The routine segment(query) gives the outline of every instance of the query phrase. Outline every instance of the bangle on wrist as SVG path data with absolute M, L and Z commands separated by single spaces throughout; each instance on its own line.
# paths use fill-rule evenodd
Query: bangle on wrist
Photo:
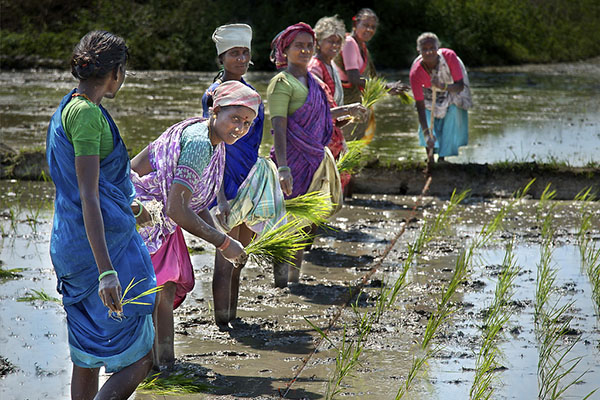
M 142 202 L 137 199 L 134 199 L 134 202 L 138 204 L 139 209 L 137 213 L 134 214 L 134 218 L 138 218 L 142 214 L 143 210 L 143 206 Z
M 220 246 L 217 247 L 217 249 L 221 251 L 225 251 L 228 247 L 230 245 L 231 241 L 229 236 L 225 234 L 225 238 L 223 242 Z
M 278 168 L 278 172 L 282 172 L 284 171 L 291 172 L 291 170 L 289 166 L 279 166 Z
M 106 276 L 113 274 L 118 277 L 118 274 L 116 270 L 112 269 L 110 270 L 108 270 L 102 273 L 98 276 L 98 280 L 99 282 Z

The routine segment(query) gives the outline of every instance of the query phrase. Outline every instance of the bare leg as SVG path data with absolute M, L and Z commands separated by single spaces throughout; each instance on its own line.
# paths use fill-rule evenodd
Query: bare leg
M 170 367 L 175 363 L 174 344 L 174 328 L 173 305 L 176 288 L 175 282 L 166 282 L 161 290 L 157 312 L 157 329 L 156 334 L 158 338 L 158 364 L 162 366 Z
M 287 287 L 289 270 L 291 268 L 290 264 L 286 263 L 279 264 L 274 264 L 273 268 L 274 274 L 274 283 L 275 287 L 282 288 Z
M 98 378 L 99 368 L 84 368 L 73 364 L 73 369 L 71 383 L 71 400 L 92 400 L 98 391 L 99 378 Z
M 296 283 L 299 282 L 300 273 L 304 255 L 304 249 L 297 251 L 295 257 L 294 264 L 293 264 L 289 266 L 288 277 L 288 282 Z
M 119 371 L 111 375 L 99 391 L 94 400 L 127 399 L 135 390 L 140 383 L 145 379 L 152 367 L 152 351 L 150 351 L 141 359 Z

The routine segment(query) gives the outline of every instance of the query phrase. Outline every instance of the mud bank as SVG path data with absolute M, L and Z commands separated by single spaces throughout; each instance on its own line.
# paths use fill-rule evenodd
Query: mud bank
M 551 183 L 556 192 L 556 200 L 572 200 L 577 193 L 591 187 L 593 192 L 600 192 L 600 168 L 584 167 L 571 167 L 552 164 L 528 163 L 518 163 L 480 164 L 470 163 L 456 164 L 447 162 L 433 165 L 431 169 L 432 180 L 428 194 L 433 196 L 444 197 L 450 196 L 454 189 L 461 191 L 469 188 L 471 196 L 489 198 L 506 198 L 535 178 L 536 180 L 529 192 L 532 198 L 539 199 L 547 185 Z M 367 163 L 365 167 L 353 180 L 353 193 L 372 194 L 415 195 L 420 194 L 427 179 L 424 163 L 404 162 L 384 165 L 376 160 Z M 44 151 L 39 149 L 23 150 L 18 152 L 6 145 L 0 143 L 0 179 L 43 180 L 49 176 Z

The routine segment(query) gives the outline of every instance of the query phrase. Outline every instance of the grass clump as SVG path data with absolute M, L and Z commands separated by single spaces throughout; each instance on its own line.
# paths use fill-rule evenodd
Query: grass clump
M 14 279 L 23 276 L 19 273 L 23 271 L 23 268 L 18 268 L 4 269 L 1 264 L 0 267 L 0 279 Z

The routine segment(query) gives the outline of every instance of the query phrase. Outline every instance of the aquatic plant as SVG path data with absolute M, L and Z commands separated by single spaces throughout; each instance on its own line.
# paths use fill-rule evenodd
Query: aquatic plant
M 34 294 L 26 296 L 18 297 L 17 300 L 19 302 L 31 302 L 39 300 L 40 301 L 47 301 L 59 303 L 62 301 L 58 298 L 52 297 L 46 293 L 43 289 L 39 290 L 31 289 L 31 290 Z
M 214 388 L 214 386 L 198 382 L 197 378 L 190 377 L 183 373 L 173 373 L 163 377 L 159 372 L 147 378 L 138 386 L 137 391 L 144 392 L 151 392 L 152 394 L 164 396 L 165 395 L 171 395 L 210 392 Z
M 591 187 L 581 191 L 575 196 L 574 200 L 581 202 L 580 209 L 580 219 L 579 228 L 577 234 L 577 240 L 579 247 L 581 257 L 582 267 L 586 273 L 592 287 L 592 296 L 597 312 L 600 312 L 600 249 L 595 242 L 592 241 L 590 233 L 596 221 L 597 217 L 593 211 L 589 211 L 591 206 L 596 199 L 596 195 L 591 192 Z
M 16 278 L 21 277 L 20 272 L 22 272 L 24 268 L 18 268 L 4 269 L 2 265 L 2 262 L 0 260 L 0 279 L 12 279 Z
M 319 191 L 315 191 L 298 196 L 297 197 L 285 200 L 285 208 L 288 213 L 298 219 L 305 219 L 311 223 L 319 226 L 324 224 L 332 210 L 331 197 L 330 195 Z
M 337 168 L 340 173 L 346 172 L 352 174 L 358 172 L 364 160 L 364 155 L 363 151 L 369 142 L 362 140 L 354 140 L 352 141 L 348 141 L 347 144 L 348 150 L 337 160 L 336 164 Z
M 262 233 L 259 237 L 255 237 L 244 250 L 249 259 L 260 265 L 267 267 L 276 263 L 293 263 L 297 251 L 301 250 L 305 247 L 309 237 L 301 228 L 301 220 L 294 219 L 284 224 L 278 223 L 274 228 Z

